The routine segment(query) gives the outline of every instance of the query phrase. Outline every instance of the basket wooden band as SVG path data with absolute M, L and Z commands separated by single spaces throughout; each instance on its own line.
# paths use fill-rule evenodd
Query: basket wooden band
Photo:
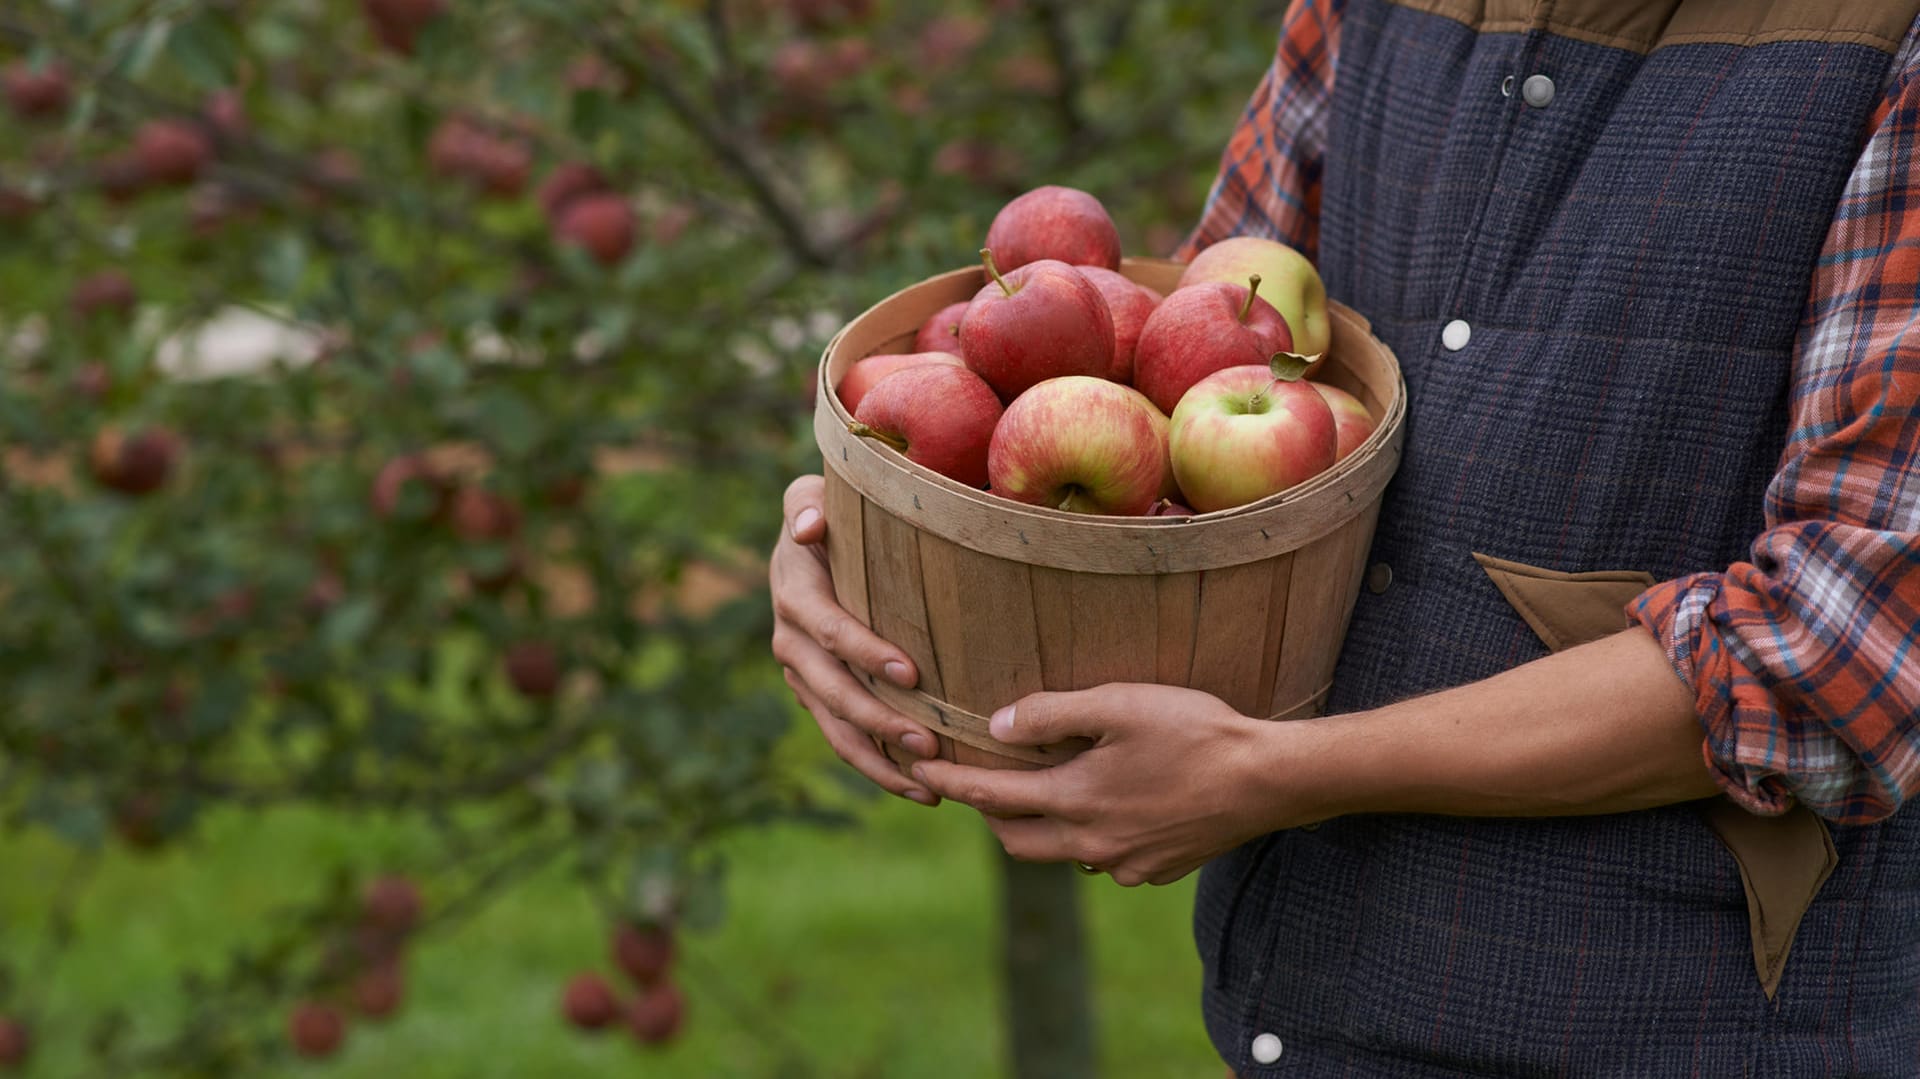
M 943 735 L 982 751 L 1039 765 L 1053 765 L 1062 763 L 1093 744 L 1091 739 L 1077 738 L 1042 746 L 1017 745 L 1000 742 L 988 732 L 989 718 L 956 707 L 918 690 L 904 689 L 868 675 L 864 677 L 873 693 L 885 704 Z M 1301 713 L 1312 714 L 1332 688 L 1329 682 L 1301 701 L 1269 716 L 1269 721 L 1290 719 Z

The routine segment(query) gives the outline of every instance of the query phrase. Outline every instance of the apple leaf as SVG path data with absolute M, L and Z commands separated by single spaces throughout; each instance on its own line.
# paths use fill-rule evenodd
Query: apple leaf
M 1279 381 L 1292 382 L 1302 379 L 1313 364 L 1320 359 L 1320 354 L 1306 355 L 1283 351 L 1275 353 L 1270 359 L 1269 368 L 1274 378 Z

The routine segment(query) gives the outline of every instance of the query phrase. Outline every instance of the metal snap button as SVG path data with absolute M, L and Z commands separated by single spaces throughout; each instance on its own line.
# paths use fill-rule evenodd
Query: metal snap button
M 1251 1049 L 1253 1058 L 1257 1063 L 1265 1065 L 1274 1063 L 1280 1059 L 1283 1051 L 1282 1041 L 1277 1035 L 1270 1033 L 1261 1033 L 1253 1040 Z
M 1529 77 L 1522 83 L 1521 92 L 1523 100 L 1530 106 L 1537 108 L 1544 108 L 1551 103 L 1555 95 L 1556 89 L 1554 82 L 1546 75 L 1536 74 Z
M 1390 565 L 1384 562 L 1374 563 L 1369 569 L 1366 578 L 1366 586 L 1370 592 L 1377 595 L 1382 594 L 1390 587 L 1393 577 L 1393 572 Z
M 1503 97 L 1511 97 L 1515 80 L 1514 75 L 1508 75 L 1502 81 L 1500 85 L 1500 91 Z

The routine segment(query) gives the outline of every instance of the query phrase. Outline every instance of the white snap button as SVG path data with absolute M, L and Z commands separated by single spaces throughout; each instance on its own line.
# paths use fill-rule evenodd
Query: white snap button
M 1271 1033 L 1262 1033 L 1255 1038 L 1252 1044 L 1252 1056 L 1257 1063 L 1265 1065 L 1274 1063 L 1280 1059 L 1283 1048 L 1281 1038 Z
M 1521 92 L 1524 101 L 1529 105 L 1536 108 L 1544 108 L 1553 100 L 1555 93 L 1555 85 L 1549 77 L 1541 74 L 1536 74 L 1529 77 L 1522 83 Z
M 1471 337 L 1471 326 L 1465 321 L 1458 318 L 1447 323 L 1442 332 L 1442 343 L 1449 351 L 1458 351 L 1466 347 Z

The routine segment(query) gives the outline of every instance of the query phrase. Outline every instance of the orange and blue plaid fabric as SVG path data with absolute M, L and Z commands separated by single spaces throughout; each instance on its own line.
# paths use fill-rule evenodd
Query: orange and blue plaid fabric
M 1782 813 L 1797 800 L 1836 823 L 1862 824 L 1885 818 L 1920 789 L 1920 659 L 1908 662 L 1920 629 L 1920 78 L 1920 48 L 1911 34 L 1891 66 L 1885 99 L 1876 111 L 1829 228 L 1795 344 L 1788 442 L 1766 496 L 1764 531 L 1752 541 L 1749 561 L 1660 583 L 1629 604 L 1628 613 L 1662 642 L 1675 672 L 1694 691 L 1706 763 L 1728 794 L 1755 813 Z M 1235 128 L 1200 223 L 1181 252 L 1182 258 L 1221 238 L 1246 233 L 1271 236 L 1316 257 L 1321 172 L 1340 35 L 1338 5 L 1325 0 L 1297 0 L 1288 13 L 1276 59 Z

